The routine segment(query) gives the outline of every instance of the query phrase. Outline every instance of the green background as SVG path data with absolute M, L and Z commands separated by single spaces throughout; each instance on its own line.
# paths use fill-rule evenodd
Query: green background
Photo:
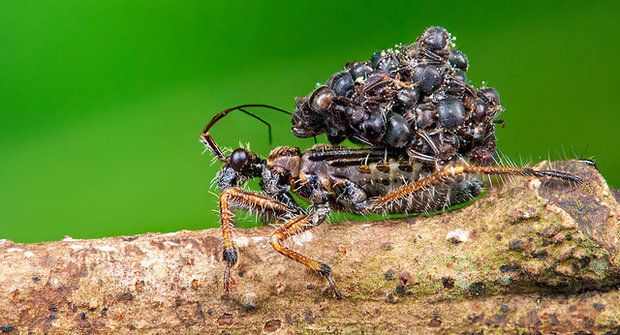
M 215 112 L 238 103 L 267 103 L 293 110 L 295 96 L 306 94 L 349 61 L 368 59 L 373 51 L 412 41 L 429 25 L 443 25 L 458 38 L 457 45 L 470 59 L 469 79 L 478 87 L 484 79 L 500 91 L 508 127 L 498 130 L 500 150 L 516 161 L 550 158 L 594 157 L 611 185 L 620 186 L 620 159 L 617 148 L 620 29 L 618 1 L 497 1 L 487 2 L 465 1 L 277 1 L 253 2 L 197 1 L 60 0 L 54 1 L 2 0 L 0 12 L 0 237 L 27 242 L 61 239 L 65 235 L 82 238 L 217 226 L 216 198 L 208 187 L 220 164 L 210 165 L 211 157 L 198 142 L 199 131 Z M 240 141 L 249 143 L 262 155 L 269 151 L 265 127 L 241 114 L 227 118 L 213 132 L 220 144 L 235 147 Z M 308 147 L 313 141 L 293 138 L 287 117 L 264 111 L 274 127 L 274 146 L 286 144 Z

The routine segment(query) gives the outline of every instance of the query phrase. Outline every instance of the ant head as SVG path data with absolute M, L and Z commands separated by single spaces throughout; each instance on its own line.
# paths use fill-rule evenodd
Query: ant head
M 241 173 L 247 165 L 250 160 L 250 153 L 243 148 L 236 148 L 230 155 L 228 159 L 228 165 L 236 171 Z
M 260 175 L 262 168 L 264 164 L 264 160 L 254 153 L 245 148 L 240 147 L 232 151 L 230 155 L 226 159 L 226 163 L 224 168 L 229 168 L 241 175 L 244 175 L 250 177 L 254 177 Z
M 320 105 L 325 111 L 329 106 L 333 97 L 333 94 L 329 88 L 325 86 L 321 87 L 325 89 L 318 89 L 317 92 L 313 93 L 310 99 L 306 97 L 296 98 L 296 109 L 292 119 L 292 131 L 294 135 L 302 138 L 313 137 L 322 134 L 325 130 L 325 114 L 318 111 Z M 314 102 L 311 106 L 310 101 Z
M 237 148 L 222 160 L 225 163 L 218 173 L 217 182 L 218 188 L 223 189 L 230 187 L 236 187 L 247 182 L 248 180 L 261 176 L 265 165 L 265 161 L 257 155 L 245 148 Z

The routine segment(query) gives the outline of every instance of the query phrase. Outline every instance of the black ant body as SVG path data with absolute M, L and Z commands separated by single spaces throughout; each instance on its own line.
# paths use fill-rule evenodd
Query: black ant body
M 479 165 L 492 165 L 496 147 L 495 124 L 503 122 L 494 119 L 501 110 L 499 94 L 492 88 L 478 89 L 469 84 L 466 77 L 469 64 L 466 56 L 454 48 L 451 35 L 442 27 L 430 27 L 412 44 L 376 52 L 369 61 L 348 63 L 344 70 L 333 75 L 324 85 L 317 88 L 307 96 L 298 98 L 292 122 L 292 132 L 299 137 L 310 137 L 325 133 L 330 143 L 338 144 L 346 139 L 369 146 L 403 151 L 413 159 L 441 165 L 463 157 Z

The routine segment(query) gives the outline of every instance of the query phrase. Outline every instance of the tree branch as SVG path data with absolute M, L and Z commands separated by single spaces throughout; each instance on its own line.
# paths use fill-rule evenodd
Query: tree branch
M 458 333 L 497 328 L 548 333 L 571 331 L 602 332 L 616 329 L 620 324 L 620 294 L 615 287 L 620 281 L 618 246 L 620 211 L 612 192 L 594 168 L 578 162 L 558 162 L 552 167 L 583 176 L 586 182 L 576 186 L 558 180 L 517 179 L 500 188 L 494 188 L 469 206 L 443 214 L 372 222 L 346 222 L 327 224 L 293 241 L 290 246 L 329 263 L 346 300 L 335 300 L 321 278 L 274 252 L 267 241 L 274 228 L 266 227 L 237 231 L 237 243 L 240 247 L 240 264 L 233 272 L 236 282 L 229 297 L 223 294 L 218 229 L 90 240 L 75 240 L 23 245 L 0 239 L 0 333 L 201 333 L 361 333 Z

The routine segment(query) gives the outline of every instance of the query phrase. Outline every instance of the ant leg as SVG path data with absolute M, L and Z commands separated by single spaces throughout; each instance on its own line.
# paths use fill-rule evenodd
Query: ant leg
M 326 278 L 335 296 L 339 299 L 343 297 L 339 291 L 331 274 L 331 268 L 326 264 L 305 256 L 280 244 L 289 238 L 303 232 L 311 229 L 317 226 L 325 220 L 329 212 L 329 208 L 325 205 L 318 205 L 318 208 L 313 209 L 310 214 L 298 216 L 288 221 L 281 227 L 276 230 L 272 236 L 270 241 L 273 248 L 281 254 L 295 261 L 304 265 L 314 271 L 322 277 Z
M 224 274 L 224 290 L 229 293 L 231 279 L 230 274 L 231 268 L 238 263 L 238 256 L 237 249 L 233 241 L 234 221 L 234 215 L 232 210 L 256 210 L 263 214 L 270 214 L 274 216 L 279 216 L 289 212 L 290 208 L 285 204 L 262 194 L 243 190 L 242 189 L 230 187 L 222 191 L 219 204 L 222 235 L 223 253 L 223 260 L 227 263 Z
M 471 174 L 480 175 L 512 175 L 523 176 L 550 177 L 562 179 L 579 183 L 583 182 L 581 178 L 571 174 L 553 170 L 536 170 L 529 168 L 507 167 L 485 166 L 447 166 L 445 168 L 426 177 L 399 188 L 375 200 L 374 204 L 375 208 L 384 208 L 395 201 L 406 197 L 420 190 L 430 186 L 441 184 L 447 180 L 459 175 Z
M 332 187 L 336 193 L 336 202 L 354 213 L 366 213 L 368 208 L 369 208 L 367 195 L 362 188 L 349 180 L 341 178 L 330 176 L 330 180 Z

